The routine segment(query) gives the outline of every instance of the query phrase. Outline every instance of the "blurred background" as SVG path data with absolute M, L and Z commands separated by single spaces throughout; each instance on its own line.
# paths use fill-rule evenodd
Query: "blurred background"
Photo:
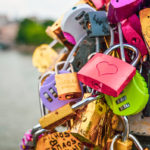
M 40 116 L 39 102 L 38 95 L 38 78 L 40 74 L 37 69 L 32 66 L 32 53 L 36 47 L 43 43 L 49 43 L 53 40 L 46 35 L 45 30 L 48 25 L 52 25 L 54 21 L 58 18 L 76 3 L 78 0 L 26 0 L 0 0 L 0 98 L 1 102 L 0 109 L 0 150 L 19 150 L 19 145 L 24 134 L 27 130 L 31 128 L 38 123 Z

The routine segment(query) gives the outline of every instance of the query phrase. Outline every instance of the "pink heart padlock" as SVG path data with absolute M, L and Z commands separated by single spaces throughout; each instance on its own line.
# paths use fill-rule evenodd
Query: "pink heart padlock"
M 97 53 L 96 55 L 92 57 L 78 73 L 78 78 L 81 82 L 90 87 L 98 91 L 111 96 L 117 97 L 122 91 L 130 81 L 132 79 L 136 72 L 136 68 L 129 64 L 117 58 L 107 55 L 101 53 Z

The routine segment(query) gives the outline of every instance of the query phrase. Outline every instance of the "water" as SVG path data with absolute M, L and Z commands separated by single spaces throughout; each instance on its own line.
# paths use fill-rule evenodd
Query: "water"
M 10 51 L 0 51 L 0 103 L 1 101 L 0 108 L 0 150 L 19 150 L 19 144 L 23 135 L 25 131 L 31 128 L 36 124 L 37 124 L 40 117 L 39 103 L 38 98 L 38 78 L 39 74 L 36 69 L 32 66 L 32 59 L 30 55 L 24 55 L 16 51 L 12 50 Z

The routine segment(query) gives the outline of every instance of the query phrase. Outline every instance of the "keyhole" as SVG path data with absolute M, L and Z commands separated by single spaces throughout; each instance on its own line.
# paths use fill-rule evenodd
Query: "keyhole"
M 149 18 L 150 18 L 150 16 L 146 16 Z
M 116 2 L 119 2 L 119 0 L 116 0 Z

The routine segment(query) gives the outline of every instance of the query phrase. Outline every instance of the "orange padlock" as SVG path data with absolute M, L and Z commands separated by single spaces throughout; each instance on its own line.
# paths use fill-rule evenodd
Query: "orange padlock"
M 68 100 L 82 98 L 82 94 L 81 85 L 78 80 L 77 75 L 77 74 L 78 73 L 74 72 L 72 64 L 70 64 L 71 71 L 72 71 L 71 73 L 59 74 L 58 73 L 58 65 L 60 65 L 65 62 L 61 62 L 57 64 L 56 63 L 55 70 L 56 74 L 55 77 L 57 92 L 58 92 L 58 96 L 59 100 Z

